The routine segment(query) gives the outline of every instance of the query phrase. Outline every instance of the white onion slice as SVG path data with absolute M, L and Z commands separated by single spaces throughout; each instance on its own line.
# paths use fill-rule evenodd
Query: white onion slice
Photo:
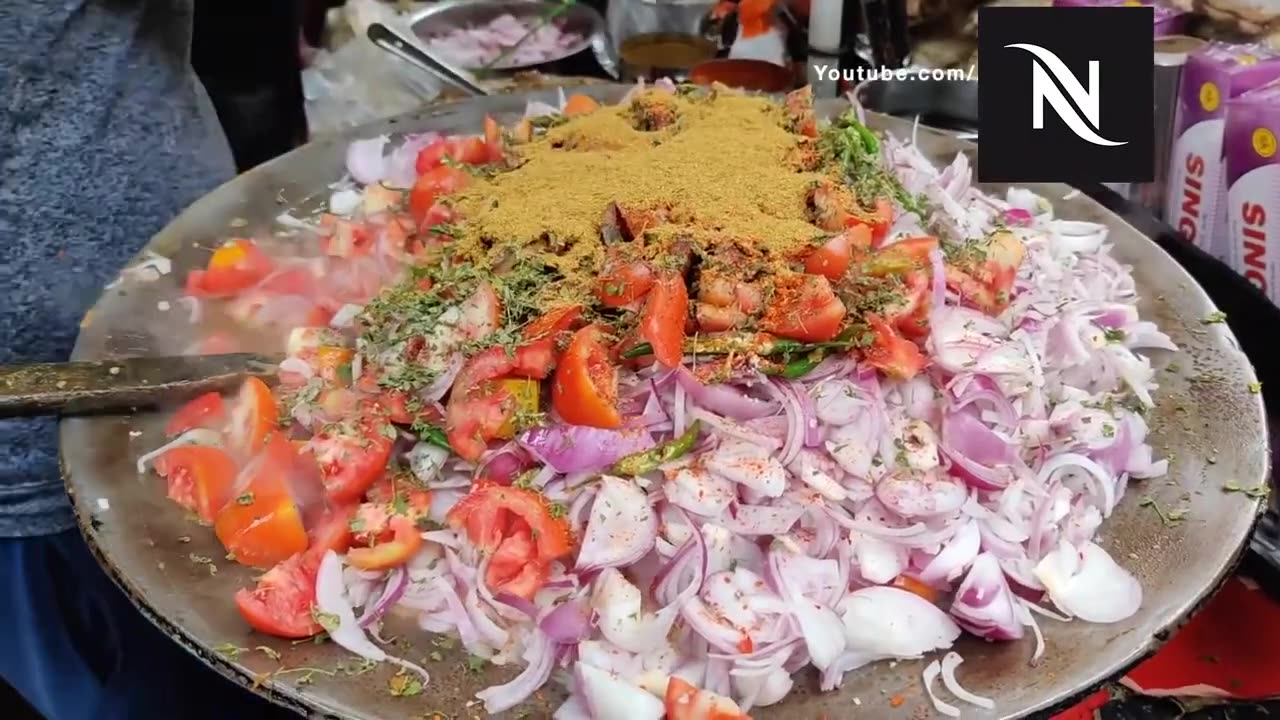
M 1122 621 L 1136 613 L 1142 603 L 1142 588 L 1136 579 L 1116 563 L 1106 551 L 1092 542 L 1086 542 L 1079 551 L 1063 540 L 1057 549 L 1046 556 L 1035 568 L 1035 575 L 1046 588 L 1055 605 L 1065 612 L 1090 622 L 1111 623 Z
M 941 660 L 942 679 L 945 687 L 954 695 L 961 700 L 985 709 L 993 709 L 995 705 L 994 701 L 989 698 L 979 696 L 970 692 L 960 685 L 955 676 L 955 669 L 965 661 L 958 653 L 950 651 Z
M 941 665 L 937 659 L 927 665 L 922 674 L 923 683 L 926 691 L 935 709 L 940 713 L 949 717 L 959 717 L 961 712 L 958 708 L 943 701 L 936 695 L 933 686 L 941 671 Z

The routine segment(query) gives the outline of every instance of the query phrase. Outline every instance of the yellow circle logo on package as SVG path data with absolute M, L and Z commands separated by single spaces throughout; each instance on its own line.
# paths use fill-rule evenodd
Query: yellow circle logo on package
M 1253 149 L 1263 158 L 1270 158 L 1277 152 L 1277 140 L 1276 136 L 1270 129 L 1263 127 L 1258 127 L 1252 134 L 1251 140 Z
M 1212 112 L 1218 108 L 1220 101 L 1220 94 L 1216 85 L 1212 82 L 1205 82 L 1201 87 L 1199 93 L 1199 98 L 1203 109 L 1207 111 Z
M 1252 65 L 1257 63 L 1258 59 L 1255 55 L 1246 54 L 1239 57 L 1238 61 L 1240 65 Z
M 1137 0 L 1127 0 L 1124 3 L 1125 6 L 1136 7 L 1143 7 L 1142 3 Z

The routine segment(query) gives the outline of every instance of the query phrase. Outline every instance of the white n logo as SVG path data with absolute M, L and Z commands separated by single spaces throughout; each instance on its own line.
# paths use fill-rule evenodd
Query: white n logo
M 1127 143 L 1108 140 L 1097 134 L 1096 129 L 1100 129 L 1099 118 L 1099 64 L 1097 60 L 1089 61 L 1087 90 L 1054 53 L 1042 47 L 1031 44 L 1020 43 L 1005 46 L 1027 50 L 1034 56 L 1032 72 L 1033 108 L 1033 128 L 1043 129 L 1044 104 L 1046 99 L 1055 112 L 1075 135 L 1092 144 L 1103 146 L 1119 146 Z M 1063 88 L 1070 97 L 1070 101 L 1063 94 Z M 1088 125 L 1081 117 L 1081 113 L 1088 119 Z M 1053 82 L 1050 76 L 1057 79 L 1058 83 Z

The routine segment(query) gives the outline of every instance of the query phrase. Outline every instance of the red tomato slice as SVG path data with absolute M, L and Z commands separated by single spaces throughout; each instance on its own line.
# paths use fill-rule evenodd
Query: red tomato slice
M 300 552 L 274 566 L 263 575 L 254 590 L 240 589 L 235 596 L 237 609 L 252 628 L 260 632 L 279 637 L 294 639 L 307 638 L 319 633 L 323 629 L 313 618 L 316 570 L 306 564 Z
M 838 280 L 843 277 L 849 266 L 855 247 L 861 249 L 869 246 L 871 231 L 862 225 L 849 229 L 828 239 L 825 244 L 810 252 L 805 261 L 805 273 L 824 276 L 831 280 Z
M 213 523 L 218 512 L 230 501 L 237 473 L 237 467 L 229 455 L 220 448 L 201 446 L 180 446 L 167 451 L 156 459 L 155 466 L 157 474 L 167 479 L 168 497 L 183 507 L 195 513 L 206 523 Z
M 441 137 L 429 143 L 419 151 L 415 161 L 415 170 L 419 176 L 442 164 L 446 158 L 452 158 L 453 144 L 449 138 Z
M 504 513 L 508 513 L 523 522 L 529 529 L 530 535 L 537 548 L 537 559 L 547 563 L 567 556 L 573 548 L 572 534 L 565 516 L 556 517 L 549 502 L 542 494 L 532 490 L 510 486 L 502 486 L 489 483 L 478 483 L 448 512 L 447 521 L 452 528 L 467 528 L 469 539 L 482 550 L 491 551 L 498 547 L 506 524 Z
M 309 540 L 298 509 L 289 493 L 286 479 L 293 466 L 293 446 L 280 433 L 275 433 L 268 440 L 262 451 L 245 467 L 237 481 L 239 495 L 226 504 L 217 514 L 214 522 L 215 532 L 226 549 L 233 554 L 238 562 L 255 567 L 267 568 L 307 548 Z
M 470 181 L 471 177 L 466 171 L 446 165 L 442 165 L 425 172 L 415 183 L 414 190 L 423 189 L 429 190 L 437 197 L 448 195 L 456 192 L 466 186 Z
M 620 265 L 607 271 L 600 278 L 596 294 L 601 303 L 608 307 L 624 307 L 644 297 L 654 285 L 655 275 L 647 263 L 634 262 Z
M 915 339 L 923 339 L 929 335 L 929 315 L 931 303 L 931 287 L 929 275 L 922 271 L 916 271 L 905 278 L 903 293 L 903 302 L 887 320 L 905 337 Z
M 640 321 L 640 333 L 652 347 L 656 360 L 665 367 L 675 367 L 681 363 L 683 356 L 684 327 L 688 315 L 689 303 L 688 290 L 682 277 L 674 274 L 668 274 L 658 279 L 648 295 Z
M 906 239 L 883 247 L 875 253 L 867 264 L 866 273 L 873 276 L 902 275 L 931 267 L 930 254 L 939 247 L 937 239 L 928 235 Z
M 595 99 L 585 95 L 579 94 L 570 95 L 566 101 L 563 110 L 564 117 L 573 117 L 588 114 L 598 109 L 600 105 Z
M 178 409 L 165 426 L 165 435 L 172 437 L 197 428 L 221 430 L 226 422 L 226 412 L 225 403 L 221 395 L 215 391 L 197 397 Z
M 674 675 L 669 679 L 665 697 L 666 720 L 750 720 L 732 700 L 723 696 L 700 689 L 684 680 Z
M 893 221 L 893 204 L 888 198 L 880 198 L 876 200 L 874 211 L 869 218 L 860 218 L 860 221 L 870 226 L 873 243 L 878 247 L 886 238 Z
M 411 215 L 418 224 L 420 229 L 427 227 L 427 216 L 436 205 L 436 194 L 431 188 L 416 183 L 409 193 L 409 210 Z
M 394 533 L 394 539 L 388 542 L 382 542 L 370 548 L 352 548 L 347 555 L 348 562 L 355 567 L 367 570 L 385 570 L 402 565 L 415 555 L 424 542 L 419 531 L 411 519 L 401 516 L 396 516 L 390 519 L 390 527 Z
M 526 325 L 522 331 L 522 336 L 525 340 L 534 341 L 546 338 L 559 339 L 561 335 L 570 331 L 579 323 L 582 318 L 583 308 L 579 305 L 569 305 L 547 311 L 538 318 Z
M 255 377 L 250 377 L 243 384 L 235 400 L 227 432 L 228 448 L 234 457 L 247 458 L 255 454 L 263 445 L 265 441 L 277 428 L 279 418 L 278 410 L 270 389 L 263 381 Z
M 252 240 L 236 238 L 228 240 L 213 253 L 205 270 L 193 270 L 188 275 L 186 288 L 189 295 L 208 297 L 224 297 L 257 284 L 271 272 L 273 265 L 271 260 Z
M 489 161 L 490 153 L 485 140 L 477 137 L 458 138 L 455 142 L 456 161 L 469 165 L 481 165 Z
M 775 284 L 773 301 L 766 310 L 759 325 L 766 331 L 782 337 L 809 342 L 829 341 L 838 335 L 846 313 L 846 308 L 833 292 L 827 278 L 817 275 L 783 275 L 775 278 Z
M 484 143 L 485 153 L 483 162 L 497 162 L 503 159 L 505 151 L 502 129 L 494 119 L 486 115 L 484 122 Z
M 619 427 L 622 423 L 617 400 L 618 385 L 617 368 L 610 360 L 603 339 L 603 334 L 599 326 L 591 325 L 578 331 L 561 357 L 552 386 L 552 405 L 563 421 L 573 424 L 609 428 Z
M 353 538 L 351 522 L 356 515 L 359 506 L 348 504 L 331 508 L 309 531 L 309 545 L 303 557 L 308 566 L 317 569 L 326 552 L 345 553 L 350 546 Z
M 364 494 L 383 474 L 390 458 L 394 440 L 387 428 L 392 428 L 380 411 L 366 407 L 353 428 L 342 428 L 316 435 L 312 442 L 313 453 L 321 472 L 326 495 L 330 501 L 337 503 L 350 503 L 359 501 Z
M 916 344 L 902 337 L 885 321 L 874 315 L 869 315 L 865 318 L 875 337 L 871 346 L 863 350 L 863 357 L 866 362 L 890 377 L 901 380 L 911 379 L 925 367 L 926 359 Z
M 522 564 L 515 575 L 500 581 L 488 581 L 489 588 L 495 593 L 508 593 L 531 601 L 538 591 L 548 581 L 550 574 L 550 569 L 548 565 L 535 559 Z

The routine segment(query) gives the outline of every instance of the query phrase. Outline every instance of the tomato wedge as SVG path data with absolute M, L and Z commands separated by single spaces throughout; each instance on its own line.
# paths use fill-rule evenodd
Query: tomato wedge
M 490 559 L 485 578 L 487 586 L 494 593 L 504 592 L 530 600 L 549 578 L 550 570 L 549 564 L 538 557 L 538 551 L 529 529 L 522 527 L 504 539 Z
M 675 367 L 682 362 L 685 323 L 688 315 L 689 303 L 688 291 L 684 279 L 677 274 L 666 274 L 658 279 L 649 293 L 640 320 L 640 334 L 652 346 L 655 359 L 664 367 Z
M 303 554 L 299 553 L 288 558 L 270 569 L 262 576 L 253 590 L 241 589 L 235 595 L 236 606 L 242 616 L 251 627 L 260 632 L 279 637 L 293 639 L 307 638 L 317 634 L 323 629 L 315 620 L 313 614 L 316 578 L 316 569 L 306 562 Z
M 241 563 L 260 568 L 267 568 L 307 548 L 309 540 L 297 507 L 289 493 L 286 478 L 293 468 L 294 448 L 282 434 L 274 433 L 267 441 L 261 452 L 250 461 L 237 480 L 240 494 L 218 512 L 214 521 L 215 533 L 228 551 Z
M 703 690 L 674 675 L 669 679 L 664 701 L 666 713 L 666 720 L 750 720 L 732 699 L 707 691 Z
M 519 347 L 512 353 L 503 347 L 491 347 L 469 358 L 455 379 L 446 411 L 445 429 L 451 446 L 462 458 L 474 461 L 484 452 L 488 441 L 497 438 L 517 409 L 517 399 L 497 380 L 509 376 L 542 379 L 549 374 L 555 361 L 555 343 L 552 337 L 544 338 Z
M 155 464 L 156 473 L 167 479 L 168 497 L 183 507 L 197 514 L 201 520 L 207 523 L 213 523 L 218 512 L 230 501 L 238 469 L 231 457 L 220 448 L 194 445 L 172 448 L 157 458 Z
M 352 426 L 331 429 L 316 435 L 312 442 L 314 458 L 320 469 L 326 495 L 330 501 L 337 503 L 357 502 L 364 494 L 384 473 L 394 444 L 394 427 L 390 425 L 381 409 L 367 404 Z
M 478 484 L 451 509 L 446 517 L 450 526 L 457 529 L 465 528 L 472 543 L 482 550 L 493 551 L 498 548 L 511 521 L 518 518 L 529 530 L 530 536 L 537 549 L 536 558 L 545 564 L 570 554 L 573 546 L 572 535 L 567 519 L 554 511 L 552 506 L 542 494 L 528 489 L 483 482 Z
M 599 109 L 600 105 L 596 100 L 588 96 L 580 94 L 575 94 L 568 97 L 562 110 L 564 117 L 573 117 L 587 114 Z
M 566 423 L 606 428 L 615 428 L 623 424 L 617 401 L 618 383 L 617 367 L 610 360 L 605 346 L 603 333 L 599 326 L 591 325 L 578 331 L 561 357 L 552 385 L 552 406 Z
M 235 458 L 247 458 L 255 454 L 263 445 L 268 436 L 276 431 L 279 419 L 278 410 L 270 389 L 260 378 L 250 377 L 242 385 L 235 400 L 227 433 L 227 446 Z
M 846 307 L 834 293 L 827 279 L 821 275 L 794 274 L 776 276 L 773 301 L 767 308 L 760 322 L 760 327 L 766 331 L 782 337 L 808 342 L 818 342 L 829 341 L 838 335 L 846 313 Z
M 456 192 L 469 184 L 471 176 L 464 170 L 446 165 L 441 165 L 428 171 L 419 177 L 414 186 L 415 190 L 420 188 L 428 190 L 438 197 L 448 195 Z
M 381 542 L 370 548 L 353 548 L 347 554 L 347 559 L 350 564 L 358 568 L 368 570 L 385 570 L 402 565 L 412 558 L 424 542 L 418 529 L 410 518 L 402 516 L 396 516 L 390 519 L 389 525 L 394 534 L 394 539 L 387 542 Z
M 538 318 L 526 325 L 522 332 L 522 336 L 525 340 L 533 341 L 550 338 L 558 341 L 562 335 L 575 328 L 582 319 L 583 308 L 579 305 L 567 305 L 547 311 Z
M 634 262 L 620 265 L 608 270 L 600 277 L 596 294 L 601 303 L 608 307 L 624 307 L 642 298 L 653 287 L 655 280 L 654 274 L 648 263 Z
M 188 274 L 186 288 L 188 295 L 200 297 L 224 297 L 257 284 L 271 272 L 273 264 L 270 258 L 251 240 L 241 238 L 229 239 L 213 253 L 205 270 L 193 270 Z
M 178 409 L 165 425 L 166 436 L 172 437 L 197 428 L 221 430 L 226 422 L 226 407 L 222 396 L 216 392 L 209 392 L 195 398 Z
M 917 345 L 901 336 L 885 321 L 874 315 L 867 315 L 866 320 L 874 335 L 872 345 L 862 350 L 864 360 L 888 376 L 900 380 L 907 380 L 918 374 L 924 367 L 926 359 Z
M 317 569 L 326 552 L 345 553 L 354 539 L 351 524 L 359 507 L 353 503 L 330 508 L 315 524 L 309 532 L 309 544 L 304 556 L 308 565 Z
M 829 238 L 823 245 L 813 250 L 805 259 L 805 273 L 824 276 L 831 280 L 840 280 L 848 269 L 855 249 L 861 250 L 870 246 L 871 230 L 864 226 L 856 226 Z
M 874 246 L 878 247 L 886 238 L 893 221 L 893 204 L 888 198 L 878 198 L 875 203 L 873 212 L 868 216 L 859 217 L 859 222 L 866 224 L 871 230 L 871 235 Z
M 929 314 L 932 301 L 930 277 L 923 271 L 916 271 L 906 276 L 902 292 L 903 299 L 899 307 L 886 318 L 904 337 L 915 339 L 923 339 L 929 335 Z
M 902 275 L 931 267 L 930 254 L 939 247 L 938 240 L 930 235 L 905 239 L 879 249 L 866 264 L 866 274 L 877 277 L 892 275 Z
M 502 130 L 498 123 L 491 117 L 486 115 L 484 121 L 484 139 L 483 143 L 484 153 L 482 162 L 497 162 L 503 159 L 505 153 L 504 140 Z

